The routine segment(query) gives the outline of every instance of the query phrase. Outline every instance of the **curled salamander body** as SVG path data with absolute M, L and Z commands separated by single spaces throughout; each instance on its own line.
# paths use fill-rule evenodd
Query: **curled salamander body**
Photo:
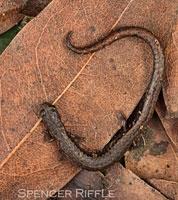
M 95 52 L 114 42 L 123 38 L 130 37 L 134 37 L 139 38 L 145 41 L 150 47 L 152 51 L 154 58 L 154 63 L 152 75 L 151 80 L 145 92 L 144 97 L 144 101 L 141 102 L 142 106 L 141 113 L 135 121 L 133 125 L 127 129 L 126 133 L 118 140 L 114 141 L 114 145 L 106 151 L 102 153 L 97 157 L 93 157 L 92 155 L 88 155 L 72 140 L 66 131 L 64 126 L 62 123 L 56 107 L 47 103 L 42 104 L 41 116 L 43 120 L 50 132 L 52 136 L 58 140 L 62 149 L 67 156 L 78 165 L 83 168 L 90 170 L 100 170 L 108 167 L 121 158 L 133 142 L 134 138 L 138 135 L 140 130 L 142 126 L 146 124 L 151 117 L 153 113 L 163 81 L 165 70 L 165 61 L 163 49 L 160 43 L 156 37 L 149 31 L 143 28 L 137 27 L 125 27 L 113 32 L 106 37 L 100 40 L 96 43 L 86 47 L 76 47 L 71 44 L 71 36 L 72 32 L 69 32 L 67 39 L 67 45 L 70 50 L 78 54 L 86 54 L 90 53 Z

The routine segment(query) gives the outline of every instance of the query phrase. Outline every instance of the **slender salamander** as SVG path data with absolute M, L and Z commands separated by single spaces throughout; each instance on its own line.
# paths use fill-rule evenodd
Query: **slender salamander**
M 135 138 L 139 133 L 142 128 L 148 121 L 151 117 L 153 113 L 163 81 L 165 72 L 165 61 L 163 49 L 160 43 L 156 37 L 149 31 L 143 28 L 137 27 L 125 27 L 115 31 L 111 32 L 108 36 L 89 46 L 85 47 L 76 47 L 71 44 L 71 36 L 72 32 L 69 32 L 67 38 L 67 45 L 69 49 L 78 54 L 86 54 L 90 53 L 95 52 L 116 41 L 122 38 L 131 37 L 141 38 L 143 40 L 149 45 L 152 51 L 154 58 L 154 63 L 152 75 L 150 82 L 148 86 L 144 95 L 144 102 L 142 99 L 141 108 L 140 113 L 132 125 L 127 128 L 123 135 L 120 139 L 115 139 L 113 146 L 109 148 L 98 156 L 93 156 L 88 154 L 84 151 L 71 139 L 70 135 L 66 131 L 55 106 L 48 103 L 41 104 L 41 116 L 43 121 L 46 125 L 52 136 L 60 142 L 61 148 L 67 156 L 79 166 L 86 169 L 94 171 L 104 169 L 110 166 L 121 158 L 130 146 Z

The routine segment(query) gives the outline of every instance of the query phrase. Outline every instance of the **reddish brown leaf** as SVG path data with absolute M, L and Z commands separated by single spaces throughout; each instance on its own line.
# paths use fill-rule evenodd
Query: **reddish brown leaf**
M 95 172 L 88 171 L 86 170 L 82 170 L 79 174 L 72 179 L 67 185 L 54 194 L 52 198 L 49 198 L 49 200 L 69 200 L 73 199 L 77 200 L 90 199 L 97 198 L 97 200 L 104 200 L 103 196 L 103 192 L 105 192 L 106 195 L 107 193 L 107 192 L 104 188 L 103 180 L 102 179 L 100 175 L 99 177 L 99 173 Z
M 153 188 L 146 183 L 129 170 L 125 169 L 120 165 L 119 164 L 115 164 L 111 169 L 108 174 L 107 173 L 106 179 L 108 183 L 108 188 L 106 189 L 110 192 L 108 192 L 108 197 L 104 199 L 109 200 L 109 199 L 118 200 L 124 200 L 122 199 L 128 200 L 132 199 L 137 200 L 147 199 L 152 200 L 163 200 L 167 199 L 154 188 Z M 111 197 L 112 194 L 112 199 Z
M 178 77 L 178 19 L 177 21 L 177 25 L 175 26 L 174 27 L 170 40 L 166 49 L 166 53 L 167 63 L 166 78 L 164 84 L 164 88 L 163 93 L 164 91 L 164 97 L 168 113 L 169 117 L 176 117 L 178 118 Z
M 32 16 L 36 16 L 42 10 L 46 7 L 51 0 L 17 0 L 13 1 L 9 0 L 1 0 L 0 5 L 0 34 L 6 31 L 18 23 L 24 16 L 25 15 Z
M 143 94 L 150 79 L 152 67 L 152 55 L 148 45 L 138 39 L 131 38 L 118 41 L 94 55 L 77 55 L 67 49 L 65 39 L 68 31 L 73 30 L 72 42 L 78 46 L 87 45 L 106 35 L 115 27 L 130 25 L 145 27 L 154 33 L 166 47 L 170 28 L 176 15 L 177 2 L 163 1 L 144 1 L 139 0 L 135 1 L 117 0 L 100 2 L 92 1 L 79 2 L 66 0 L 61 1 L 53 0 L 43 12 L 28 24 L 18 35 L 2 55 L 0 61 L 0 96 L 1 100 L 0 115 L 1 128 L 0 159 L 1 198 L 13 199 L 17 197 L 19 189 L 40 190 L 56 190 L 64 186 L 79 170 L 76 166 L 67 159 L 58 161 L 59 157 L 65 157 L 58 152 L 58 146 L 54 143 L 50 144 L 43 141 L 43 134 L 44 126 L 40 124 L 39 116 L 40 104 L 45 101 L 54 102 L 58 108 L 67 129 L 71 133 L 86 139 L 81 141 L 80 145 L 87 150 L 102 149 L 119 127 L 116 112 L 121 110 L 127 118 L 133 110 Z
M 177 200 L 178 198 L 178 183 L 176 182 L 163 180 L 155 179 L 151 179 L 147 181 L 159 191 L 161 191 L 162 195 L 163 193 L 167 198 Z
M 129 153 L 126 158 L 126 166 L 134 172 L 140 177 L 148 182 L 157 189 L 163 194 L 167 197 L 171 199 L 177 199 L 178 186 L 176 183 L 178 180 L 178 175 L 177 177 L 178 169 L 177 155 L 178 151 L 177 144 L 178 140 L 177 121 L 176 119 L 166 119 L 166 110 L 162 97 L 157 104 L 157 108 L 156 110 L 159 116 L 164 127 L 164 130 L 163 128 L 158 120 L 155 116 L 150 122 L 145 132 L 140 139 L 142 143 L 137 144 L 137 148 Z
M 168 137 L 170 140 L 172 144 L 172 148 L 173 147 L 176 154 L 178 157 L 178 119 L 174 118 L 171 119 L 167 118 L 167 111 L 164 103 L 162 99 L 160 99 L 157 104 L 157 108 L 156 110 L 158 114 L 164 128 Z
M 26 15 L 31 16 L 35 16 L 41 12 L 52 0 L 25 0 L 27 1 L 26 4 L 19 12 Z
M 26 0 L 17 0 L 13 1 L 5 0 L 1 0 L 0 5 L 0 34 L 6 31 L 15 25 L 22 19 L 24 15 L 18 13 L 18 11 L 24 7 L 25 3 Z
M 168 138 L 165 131 L 164 130 L 159 121 L 158 118 L 154 117 L 149 123 L 148 127 L 145 130 L 145 132 L 140 139 L 141 143 L 136 145 L 138 146 L 128 154 L 127 153 L 126 162 L 126 166 L 139 176 L 145 180 L 154 178 L 167 180 L 172 181 L 177 181 L 178 179 L 177 172 L 178 174 L 178 165 L 177 160 L 176 153 L 174 149 L 174 145 Z

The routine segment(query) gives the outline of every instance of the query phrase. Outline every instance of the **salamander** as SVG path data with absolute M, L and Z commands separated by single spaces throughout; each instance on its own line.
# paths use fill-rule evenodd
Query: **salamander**
M 89 155 L 72 140 L 69 133 L 68 134 L 62 122 L 58 112 L 55 106 L 48 103 L 43 103 L 41 106 L 41 116 L 43 121 L 47 126 L 48 129 L 53 137 L 60 142 L 61 148 L 68 157 L 75 163 L 79 166 L 88 170 L 93 170 L 93 171 L 105 169 L 110 166 L 121 158 L 128 149 L 132 143 L 134 139 L 139 133 L 143 126 L 148 122 L 152 115 L 154 111 L 155 107 L 162 85 L 164 77 L 165 71 L 165 58 L 163 49 L 158 39 L 149 31 L 143 28 L 139 27 L 124 27 L 120 29 L 112 32 L 107 36 L 101 39 L 97 42 L 85 47 L 78 47 L 74 46 L 71 42 L 71 38 L 72 32 L 69 32 L 66 40 L 68 48 L 72 51 L 78 54 L 86 54 L 98 51 L 109 45 L 114 42 L 123 38 L 130 37 L 134 37 L 139 38 L 145 41 L 150 47 L 152 51 L 154 59 L 152 76 L 144 94 L 144 99 L 140 100 L 141 109 L 137 117 L 134 121 L 131 126 L 129 125 L 127 129 L 123 128 L 121 132 L 125 132 L 121 138 L 113 137 L 114 142 L 112 141 L 113 145 L 106 149 L 97 156 Z

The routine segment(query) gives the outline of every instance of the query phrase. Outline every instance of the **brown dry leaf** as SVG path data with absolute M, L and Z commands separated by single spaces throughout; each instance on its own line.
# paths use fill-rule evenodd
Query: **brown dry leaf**
M 110 200 L 108 199 L 117 200 L 131 200 L 129 199 L 138 200 L 148 199 L 151 200 L 166 200 L 167 198 L 154 188 L 153 188 L 129 170 L 128 170 L 124 168 L 119 164 L 115 164 L 109 171 L 106 177 L 107 182 L 108 186 L 107 191 L 108 189 L 108 197 L 105 198 L 105 200 Z
M 158 118 L 159 117 L 154 116 L 150 121 L 147 128 L 145 131 L 146 134 L 143 133 L 141 137 L 140 136 L 141 143 L 137 144 L 137 148 L 129 153 L 127 153 L 126 160 L 126 166 L 139 176 L 148 182 L 157 189 L 169 199 L 177 199 L 178 189 L 178 163 L 177 159 L 178 155 L 178 126 L 177 119 L 166 119 L 166 108 L 163 102 L 163 98 L 160 94 L 160 98 L 157 104 L 156 110 L 163 125 L 164 129 L 163 128 Z
M 147 181 L 155 188 L 163 194 L 169 199 L 178 200 L 178 183 L 176 182 L 163 180 L 155 179 L 151 179 Z
M 23 14 L 19 14 L 18 11 L 24 7 L 25 3 L 26 0 L 18 0 L 14 1 L 8 0 L 1 0 L 0 5 L 0 34 L 1 34 L 9 29 L 15 25 L 22 19 L 24 15 Z
M 78 200 L 82 200 L 86 198 L 91 199 L 104 200 L 104 198 L 102 194 L 107 194 L 107 190 L 103 188 L 105 187 L 103 179 L 99 174 L 98 172 L 93 172 L 85 170 L 81 170 L 80 173 L 75 176 L 67 185 L 60 189 L 57 193 L 53 195 L 53 197 L 48 200 L 71 200 L 73 199 Z M 97 193 L 95 192 L 96 190 L 97 192 Z
M 20 14 L 21 13 L 28 16 L 35 16 L 41 12 L 52 0 L 25 0 L 27 1 L 25 7 L 24 5 L 23 9 L 20 10 Z
M 178 77 L 178 19 L 177 21 L 177 25 L 175 26 L 174 27 L 167 47 L 165 53 L 166 51 L 166 61 L 167 67 L 166 74 L 166 78 L 164 83 L 163 92 L 166 105 L 169 118 L 170 117 L 176 117 L 178 118 Z
M 1 34 L 9 29 L 18 23 L 24 16 L 25 15 L 31 16 L 35 16 L 43 10 L 51 1 L 51 0 L 12 0 L 1 0 L 0 5 L 0 34 Z
M 160 97 L 160 99 L 157 103 L 156 111 L 157 111 L 159 117 L 166 132 L 166 133 L 172 144 L 172 148 L 173 146 L 174 151 L 178 158 L 178 119 L 174 118 L 172 119 L 168 119 L 167 116 L 167 112 L 166 107 L 162 99 Z
M 155 33 L 165 47 L 170 33 L 170 28 L 176 16 L 177 1 L 160 1 L 140 0 L 131 1 L 121 0 L 103 1 L 105 2 L 88 1 L 82 2 L 65 0 L 61 1 L 53 0 L 44 11 L 33 20 L 21 31 L 2 55 L 0 61 L 0 96 L 1 100 L 0 115 L 1 130 L 0 141 L 0 159 L 1 163 L 0 170 L 1 189 L 0 198 L 16 199 L 20 189 L 29 190 L 57 190 L 65 185 L 79 170 L 76 166 L 66 158 L 62 161 L 57 157 L 64 157 L 58 150 L 56 143 L 51 144 L 44 142 L 43 137 L 44 126 L 40 124 L 39 116 L 40 104 L 45 101 L 55 102 L 67 130 L 71 133 L 87 139 L 79 144 L 87 150 L 102 149 L 119 127 L 116 112 L 120 110 L 128 117 L 140 99 L 150 79 L 152 67 L 152 55 L 148 45 L 141 40 L 133 38 L 125 39 L 116 42 L 94 55 L 77 55 L 67 49 L 65 39 L 68 31 L 73 30 L 72 42 L 78 46 L 87 45 L 106 35 L 114 28 L 131 25 L 144 27 Z M 25 199 L 32 198 L 32 195 Z
M 178 180 L 178 165 L 175 147 L 173 143 L 169 139 L 160 122 L 158 118 L 159 117 L 154 116 L 150 121 L 145 131 L 140 138 L 141 143 L 137 145 L 133 150 L 126 154 L 127 155 L 125 160 L 126 162 L 126 166 L 136 174 L 145 180 L 154 179 L 152 178 L 166 180 L 171 182 L 172 181 L 177 182 Z M 164 193 L 160 189 L 161 193 Z

